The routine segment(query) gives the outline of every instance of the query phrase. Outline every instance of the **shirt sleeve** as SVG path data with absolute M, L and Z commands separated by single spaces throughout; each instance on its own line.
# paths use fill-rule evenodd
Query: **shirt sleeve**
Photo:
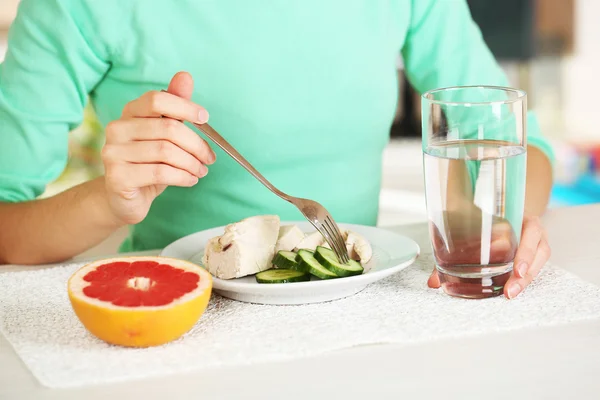
M 472 18 L 466 0 L 412 0 L 411 21 L 402 52 L 408 79 L 418 92 L 422 93 L 432 89 L 451 86 L 476 85 L 509 86 L 507 78 L 483 39 L 480 29 Z M 534 113 L 529 111 L 527 117 L 527 142 L 543 151 L 550 160 L 554 163 L 554 155 L 550 143 L 542 136 L 539 124 Z
M 47 184 L 57 178 L 65 167 L 68 156 L 68 133 L 82 122 L 84 109 L 90 93 L 110 66 L 86 38 L 86 25 L 76 13 L 81 6 L 66 0 L 22 0 L 15 20 L 9 32 L 7 53 L 4 62 L 0 66 L 0 202 L 18 202 L 34 199 L 44 191 Z

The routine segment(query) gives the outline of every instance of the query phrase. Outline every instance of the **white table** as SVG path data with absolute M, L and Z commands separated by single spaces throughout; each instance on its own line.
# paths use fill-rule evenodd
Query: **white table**
M 181 375 L 145 381 L 71 390 L 52 390 L 41 387 L 22 363 L 4 338 L 0 336 L 0 399 L 20 399 L 43 400 L 153 398 L 182 399 L 188 398 L 209 399 L 247 398 L 320 399 L 329 394 L 339 399 L 366 396 L 370 399 L 398 398 L 441 399 L 447 398 L 500 399 L 600 399 L 600 320 L 556 327 L 524 330 L 462 339 L 454 339 L 406 347 L 389 345 L 358 347 L 315 358 L 249 367 L 229 368 L 194 374 Z M 600 205 L 555 209 L 544 218 L 550 237 L 553 253 L 551 261 L 600 286 L 600 254 Z M 409 235 L 427 249 L 427 233 L 424 224 L 397 227 L 393 230 Z M 3 271 L 23 268 L 14 266 L 3 266 Z

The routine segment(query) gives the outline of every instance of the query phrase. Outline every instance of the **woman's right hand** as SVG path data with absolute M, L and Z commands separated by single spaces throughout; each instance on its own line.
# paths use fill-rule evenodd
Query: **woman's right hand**
M 121 118 L 108 124 L 106 128 L 106 143 L 102 151 L 102 158 L 105 169 L 105 187 L 110 208 L 117 220 L 124 224 L 135 224 L 141 222 L 146 216 L 154 199 L 164 191 L 167 186 L 192 187 L 209 172 L 206 166 L 215 163 L 216 154 L 203 139 L 181 121 L 190 121 L 202 124 L 208 122 L 208 113 L 204 108 L 190 101 L 193 90 L 193 79 L 188 73 L 180 72 L 174 76 L 166 92 L 154 91 L 148 92 L 124 106 Z

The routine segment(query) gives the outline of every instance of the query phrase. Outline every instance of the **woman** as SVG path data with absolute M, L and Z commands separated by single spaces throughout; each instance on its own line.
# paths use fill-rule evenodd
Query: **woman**
M 313 0 L 234 1 L 106 0 L 23 0 L 10 32 L 8 53 L 0 71 L 0 202 L 0 261 L 12 263 L 43 263 L 66 259 L 96 244 L 123 225 L 131 225 L 131 233 L 121 250 L 140 250 L 160 247 L 185 234 L 259 214 L 276 213 L 284 219 L 299 218 L 296 209 L 271 194 L 223 153 L 211 149 L 203 139 L 181 121 L 208 122 L 210 112 L 210 123 L 278 187 L 289 193 L 319 200 L 339 221 L 373 225 L 376 221 L 383 149 L 387 141 L 396 101 L 395 60 L 400 51 L 411 83 L 421 92 L 436 87 L 472 84 L 507 85 L 507 81 L 481 37 L 464 0 L 329 1 Z M 550 149 L 530 115 L 526 218 L 514 276 L 505 293 L 513 298 L 533 279 L 549 256 L 545 236 L 537 218 L 546 207 L 551 185 Z M 107 132 L 103 152 L 105 175 L 48 199 L 34 200 L 66 165 L 68 131 L 79 124 L 88 96 Z M 429 285 L 439 285 L 434 274 Z

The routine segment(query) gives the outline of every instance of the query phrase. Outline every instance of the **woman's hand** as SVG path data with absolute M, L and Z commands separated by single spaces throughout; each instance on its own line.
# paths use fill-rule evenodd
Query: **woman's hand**
M 206 142 L 197 134 L 179 121 L 190 121 L 202 124 L 208 122 L 208 112 L 200 106 L 190 101 L 193 90 L 193 79 L 188 73 L 178 73 L 172 79 L 167 92 L 154 91 L 148 92 L 125 106 L 120 119 L 112 122 L 106 127 L 106 143 L 102 151 L 102 157 L 105 168 L 105 187 L 110 207 L 117 220 L 124 224 L 137 224 L 145 218 L 154 199 L 169 186 L 191 187 L 209 172 L 206 166 L 215 163 L 216 155 Z
M 514 262 L 514 272 L 505 286 L 504 293 L 509 299 L 516 298 L 526 286 L 530 284 L 550 258 L 551 252 L 547 237 L 547 234 L 538 217 L 525 217 L 524 219 L 520 244 Z
M 524 217 L 522 228 L 521 240 L 514 258 L 514 266 L 513 273 L 507 282 L 504 288 L 504 293 L 507 298 L 512 299 L 519 295 L 527 285 L 529 285 L 538 274 L 550 257 L 551 251 L 548 243 L 546 231 L 541 224 L 539 217 Z M 440 281 L 435 269 L 428 280 L 429 287 L 436 288 L 440 288 Z

